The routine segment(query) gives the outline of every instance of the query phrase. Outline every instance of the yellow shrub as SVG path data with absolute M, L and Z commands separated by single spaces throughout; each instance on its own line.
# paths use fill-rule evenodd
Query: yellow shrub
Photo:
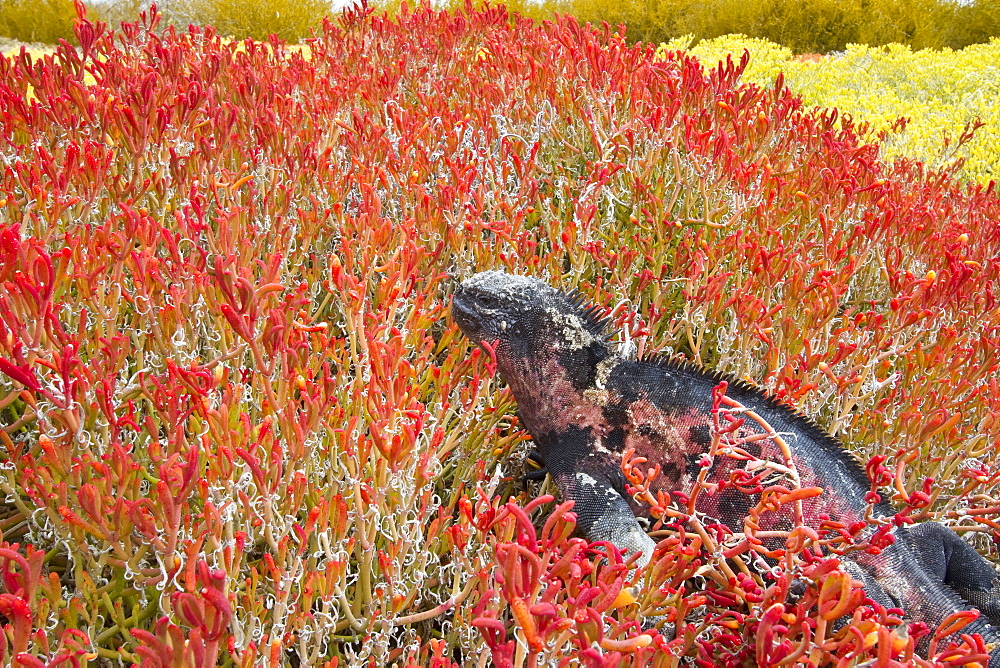
M 714 4 L 697 4 L 680 22 L 679 27 L 701 38 L 713 38 L 724 34 L 738 32 L 778 43 L 798 53 L 825 52 L 842 48 L 856 35 L 860 17 L 857 0 L 811 0 L 805 3 L 798 0 L 757 0 L 750 2 L 735 0 L 723 0 Z
M 766 40 L 748 37 L 740 33 L 701 41 L 696 47 L 690 48 L 694 40 L 693 34 L 681 37 L 661 45 L 660 50 L 687 50 L 706 65 L 714 65 L 731 54 L 737 62 L 745 49 L 750 52 L 751 58 L 743 76 L 746 81 L 771 83 L 780 71 L 784 71 L 794 55 L 790 49 Z
M 875 131 L 889 128 L 897 116 L 907 117 L 911 122 L 905 130 L 887 138 L 883 150 L 888 157 L 911 156 L 937 167 L 959 158 L 965 159 L 964 177 L 985 183 L 1000 176 L 1000 78 L 1000 38 L 989 43 L 970 46 L 958 51 L 948 49 L 911 51 L 908 47 L 897 45 L 875 48 L 852 45 L 844 55 L 812 63 L 793 63 L 786 76 L 793 89 L 801 93 L 808 103 L 836 107 L 872 124 Z M 984 124 L 966 145 L 956 148 L 955 143 L 966 125 L 977 119 Z
M 0 37 L 6 37 L 25 42 L 34 42 L 55 43 L 60 39 L 65 39 L 74 43 L 73 25 L 76 14 L 72 0 L 0 0 Z
M 264 2 L 257 0 L 182 0 L 178 3 L 171 3 L 170 9 L 165 18 L 170 22 L 182 25 L 189 23 L 214 26 L 219 33 L 239 39 L 250 38 L 257 40 L 266 40 L 272 33 L 289 42 L 297 42 L 311 35 L 310 31 L 319 26 L 324 16 L 333 13 L 331 2 L 327 0 L 268 0 Z
M 752 56 L 744 80 L 770 85 L 779 71 L 783 71 L 786 83 L 810 105 L 833 107 L 871 125 L 872 136 L 891 128 L 900 116 L 910 120 L 905 130 L 889 135 L 883 143 L 883 155 L 888 158 L 908 156 L 937 168 L 963 158 L 962 176 L 985 184 L 1000 177 L 1000 85 L 1000 38 L 954 51 L 949 49 L 912 51 L 909 47 L 894 44 L 883 47 L 849 46 L 843 54 L 813 59 L 794 59 L 789 50 L 769 42 L 736 35 L 701 42 L 690 51 L 709 67 L 732 53 L 737 59 L 746 48 Z M 965 145 L 955 146 L 966 125 L 978 120 L 984 124 Z M 693 40 L 689 37 L 662 45 L 661 49 L 683 48 Z
M 850 43 L 881 45 L 895 42 L 907 44 L 914 48 L 958 48 L 987 41 L 990 36 L 1000 36 L 1000 11 L 996 0 L 970 0 L 960 3 L 949 0 L 765 0 L 557 0 L 540 0 L 530 12 L 531 16 L 550 14 L 554 11 L 568 12 L 583 22 L 627 24 L 629 40 L 661 42 L 691 33 L 697 41 L 734 33 L 739 33 L 776 42 L 798 53 L 826 53 L 843 50 Z

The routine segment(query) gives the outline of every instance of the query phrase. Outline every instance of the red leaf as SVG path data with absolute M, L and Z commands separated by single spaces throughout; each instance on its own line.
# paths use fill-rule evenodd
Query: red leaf
M 16 381 L 36 392 L 42 390 L 36 379 L 33 372 L 27 364 L 19 366 L 15 365 L 3 358 L 0 358 L 0 372 L 4 373 Z

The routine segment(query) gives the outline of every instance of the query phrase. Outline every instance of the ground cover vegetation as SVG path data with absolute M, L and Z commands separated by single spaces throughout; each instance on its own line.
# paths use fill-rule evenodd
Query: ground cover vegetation
M 79 47 L 0 59 L 0 569 L 0 660 L 21 666 L 81 665 L 94 659 L 147 666 L 208 665 L 676 665 L 681 656 L 706 666 L 811 661 L 817 665 L 920 664 L 916 643 L 947 666 L 984 658 L 977 638 L 958 635 L 968 615 L 953 616 L 942 628 L 895 630 L 895 612 L 870 605 L 822 546 L 856 534 L 858 527 L 791 528 L 784 549 L 767 551 L 753 539 L 753 516 L 807 493 L 743 480 L 739 489 L 762 494 L 743 535 L 687 512 L 679 499 L 651 499 L 669 520 L 651 566 L 631 571 L 611 547 L 574 538 L 572 513 L 541 489 L 520 490 L 518 461 L 528 446 L 487 351 L 472 348 L 447 316 L 454 280 L 489 267 L 530 274 L 582 292 L 609 312 L 622 346 L 677 355 L 765 386 L 845 440 L 899 509 L 898 523 L 934 516 L 995 557 L 998 498 L 1000 205 L 994 185 L 970 185 L 909 160 L 883 162 L 878 144 L 835 111 L 810 111 L 779 77 L 765 87 L 741 80 L 746 59 L 707 70 L 684 52 L 660 52 L 566 18 L 544 25 L 490 7 L 456 12 L 402 11 L 392 19 L 358 10 L 322 27 L 306 59 L 275 41 L 237 44 L 208 29 L 156 31 L 152 19 L 116 33 L 84 20 L 76 26 Z M 640 492 L 654 473 L 631 459 L 629 478 Z M 674 625 L 662 634 L 642 624 L 653 617 Z M 762 550 L 783 566 L 760 569 Z M 840 549 L 879 549 L 876 541 Z

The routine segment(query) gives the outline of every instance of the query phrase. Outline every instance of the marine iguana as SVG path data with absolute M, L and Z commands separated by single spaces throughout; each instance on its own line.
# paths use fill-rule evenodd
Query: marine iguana
M 648 562 L 655 545 L 636 517 L 648 517 L 649 507 L 635 502 L 626 491 L 621 457 L 628 447 L 662 469 L 659 484 L 666 492 L 691 489 L 712 439 L 712 390 L 723 380 L 729 380 L 726 395 L 759 416 L 786 440 L 802 483 L 822 488 L 824 493 L 802 501 L 803 523 L 819 525 L 823 517 L 849 522 L 864 519 L 872 487 L 865 470 L 839 443 L 807 418 L 752 385 L 681 362 L 657 358 L 629 360 L 617 354 L 606 337 L 607 321 L 576 292 L 566 293 L 536 279 L 489 270 L 466 279 L 456 290 L 452 305 L 452 317 L 471 341 L 492 346 L 499 372 L 517 399 L 519 418 L 534 440 L 538 458 L 565 498 L 574 500 L 579 529 L 591 541 L 609 541 L 626 554 L 641 552 L 640 565 Z M 990 667 L 1000 667 L 1000 615 L 1000 579 L 991 564 L 951 529 L 928 521 L 910 528 L 894 528 L 895 541 L 877 556 L 858 550 L 843 557 L 843 568 L 864 585 L 867 596 L 885 606 L 902 608 L 909 620 L 925 622 L 932 630 L 949 614 L 975 606 L 984 614 L 962 631 L 981 634 L 992 651 Z M 717 494 L 700 494 L 696 509 L 741 533 L 748 510 L 757 500 L 743 491 L 729 487 Z M 783 461 L 774 438 L 751 439 L 760 459 Z M 722 479 L 742 463 L 736 458 L 716 457 L 709 475 Z M 895 511 L 881 498 L 873 506 L 874 515 L 891 518 Z M 789 529 L 788 517 L 771 517 L 774 527 Z M 764 433 L 749 420 L 742 429 Z

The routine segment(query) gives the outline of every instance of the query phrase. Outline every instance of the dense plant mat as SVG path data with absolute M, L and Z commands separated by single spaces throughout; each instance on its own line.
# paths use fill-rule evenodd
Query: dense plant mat
M 781 80 L 763 87 L 740 82 L 745 61 L 706 70 L 689 56 L 628 45 L 622 35 L 581 27 L 570 18 L 543 26 L 494 8 L 456 13 L 402 12 L 392 20 L 358 11 L 324 27 L 305 59 L 277 42 L 235 44 L 206 31 L 156 33 L 148 21 L 112 35 L 102 25 L 78 24 L 79 48 L 0 59 L 0 614 L 2 659 L 24 666 L 81 665 L 92 657 L 145 665 L 497 664 L 674 665 L 684 656 L 706 666 L 810 660 L 819 665 L 913 661 L 917 640 L 942 661 L 983 658 L 977 638 L 948 636 L 967 621 L 961 614 L 941 629 L 897 628 L 894 613 L 869 604 L 833 558 L 816 554 L 823 535 L 791 530 L 777 570 L 749 568 L 730 547 L 741 540 L 703 517 L 678 518 L 649 568 L 637 573 L 612 548 L 573 537 L 573 513 L 535 487 L 525 496 L 517 482 L 525 440 L 487 352 L 471 347 L 447 316 L 454 280 L 491 267 L 532 275 L 581 292 L 608 311 L 627 349 L 675 354 L 763 385 L 847 441 L 897 503 L 900 523 L 933 516 L 988 545 L 997 524 L 1000 308 L 997 303 L 1000 201 L 991 187 L 969 186 L 905 160 L 891 164 L 838 113 L 809 111 Z M 631 480 L 640 489 L 650 473 L 629 461 Z M 761 503 L 795 502 L 775 493 Z

